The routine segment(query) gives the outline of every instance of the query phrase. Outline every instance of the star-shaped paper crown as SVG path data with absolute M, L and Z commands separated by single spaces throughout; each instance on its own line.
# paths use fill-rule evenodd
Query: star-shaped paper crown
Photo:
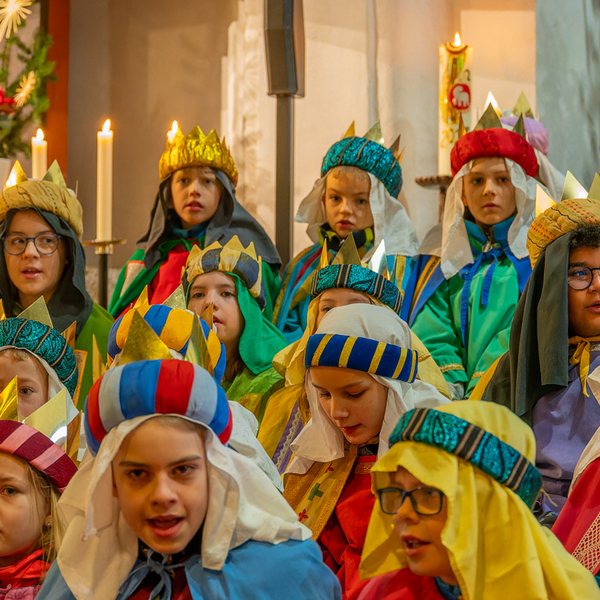
M 265 305 L 265 291 L 262 276 L 262 258 L 256 255 L 253 241 L 245 249 L 237 235 L 233 237 L 223 246 L 217 241 L 203 250 L 194 245 L 189 255 L 186 266 L 186 278 L 190 285 L 198 275 L 216 270 L 237 275 L 258 303 L 262 310 Z
M 223 171 L 236 186 L 238 179 L 238 172 L 232 157 L 225 143 L 225 138 L 220 142 L 218 135 L 214 129 L 206 136 L 199 126 L 195 128 L 185 137 L 179 128 L 170 142 L 167 137 L 167 144 L 159 162 L 159 175 L 162 180 L 179 169 L 192 166 L 206 166 Z
M 399 152 L 400 139 L 399 135 L 389 149 L 383 146 L 383 138 L 379 121 L 362 137 L 356 137 L 355 132 L 355 127 L 353 122 L 342 139 L 331 146 L 324 158 L 321 169 L 321 177 L 325 176 L 330 170 L 337 166 L 353 166 L 369 172 L 382 182 L 392 197 L 397 198 L 402 186 L 402 171 L 400 166 L 404 151 Z
M 19 162 L 16 161 L 0 197 L 0 221 L 4 220 L 9 210 L 16 209 L 38 208 L 55 214 L 63 219 L 73 230 L 77 236 L 81 239 L 83 232 L 82 209 L 81 205 L 73 193 L 68 189 L 62 172 L 57 161 L 53 162 L 42 180 L 28 179 Z

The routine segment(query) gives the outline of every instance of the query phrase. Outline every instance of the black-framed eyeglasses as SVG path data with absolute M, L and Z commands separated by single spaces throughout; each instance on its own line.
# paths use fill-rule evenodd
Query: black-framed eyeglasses
M 422 487 L 416 488 L 410 491 L 406 491 L 395 487 L 390 487 L 377 490 L 378 495 L 381 508 L 384 513 L 392 515 L 396 514 L 408 496 L 410 500 L 413 508 L 416 513 L 425 516 L 434 516 L 441 512 L 443 504 L 444 493 L 436 488 L 426 487 Z
M 600 268 L 590 268 L 586 266 L 578 266 L 580 265 L 571 267 L 568 269 L 567 282 L 570 287 L 575 290 L 582 290 L 586 289 L 591 285 L 594 276 L 594 272 L 600 272 Z
M 33 242 L 35 247 L 40 254 L 45 255 L 52 255 L 57 249 L 61 235 L 53 233 L 43 233 L 33 237 L 28 237 L 18 234 L 8 234 L 3 238 L 4 250 L 11 255 L 20 255 L 24 253 L 29 243 Z

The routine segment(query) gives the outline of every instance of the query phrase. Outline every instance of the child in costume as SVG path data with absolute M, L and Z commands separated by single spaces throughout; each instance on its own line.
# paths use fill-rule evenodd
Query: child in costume
M 363 138 L 355 136 L 353 123 L 343 139 L 329 149 L 323 161 L 321 175 L 310 194 L 301 202 L 295 221 L 308 224 L 307 232 L 314 244 L 295 257 L 286 269 L 272 320 L 291 343 L 299 339 L 307 326 L 307 316 L 313 275 L 318 269 L 325 240 L 329 252 L 337 253 L 343 240 L 351 235 L 354 239 L 362 261 L 368 262 L 384 240 L 387 257 L 399 257 L 404 264 L 405 257 L 414 255 L 418 245 L 415 229 L 398 197 L 402 186 L 401 156 L 399 152 L 399 136 L 390 149 L 384 148 L 380 127 L 378 122 Z
M 301 339 L 280 352 L 274 359 L 274 365 L 285 378 L 285 387 L 276 391 L 265 413 L 259 434 L 259 440 L 282 474 L 292 458 L 291 443 L 311 417 L 305 390 L 305 371 L 304 363 L 306 346 L 310 336 L 314 334 L 323 316 L 332 308 L 349 304 L 371 304 L 386 307 L 397 314 L 402 307 L 402 293 L 394 283 L 364 266 L 359 258 L 353 237 L 348 236 L 330 265 L 327 254 L 323 253 L 319 269 L 314 275 L 311 293 L 312 298 L 307 315 L 307 326 Z M 411 332 L 412 345 L 419 355 L 418 378 L 434 386 L 442 394 L 450 398 L 450 391 L 441 372 L 420 340 Z
M 451 386 L 456 399 L 468 397 L 482 374 L 508 347 L 508 338 L 515 310 L 531 272 L 526 246 L 527 231 L 534 217 L 537 175 L 554 171 L 547 159 L 527 142 L 522 116 L 511 130 L 503 128 L 494 108 L 490 105 L 473 131 L 462 135 L 452 150 L 451 161 L 453 180 L 447 190 L 443 221 L 428 233 L 419 250 L 407 285 L 402 315 L 429 350 Z M 541 162 L 548 168 L 539 169 Z
M 93 387 L 87 400 L 85 421 L 92 458 L 83 464 L 59 504 L 69 523 L 61 550 L 40 592 L 39 599 L 118 600 L 159 597 L 163 600 L 198 600 L 339 599 L 339 584 L 321 561 L 320 551 L 288 505 L 254 464 L 225 446 L 231 429 L 231 416 L 226 396 L 208 371 L 182 360 L 154 360 L 123 364 L 107 371 Z
M 18 412 L 21 418 L 27 417 L 45 404 L 60 391 L 66 388 L 68 402 L 72 406 L 71 417 L 77 412 L 72 400 L 76 397 L 79 380 L 77 362 L 73 351 L 64 337 L 49 325 L 38 321 L 20 317 L 0 320 L 0 390 L 6 389 L 15 378 L 17 378 Z
M 389 309 L 378 306 L 360 304 L 338 307 L 328 312 L 321 322 L 316 334 L 310 337 L 306 348 L 307 390 L 311 419 L 292 444 L 295 457 L 286 472 L 284 494 L 303 523 L 307 525 L 323 550 L 325 561 L 337 575 L 342 585 L 343 599 L 355 600 L 363 585 L 357 573 L 368 521 L 374 501 L 370 486 L 369 470 L 376 458 L 387 451 L 387 439 L 400 415 L 416 406 L 435 406 L 449 401 L 432 386 L 415 379 L 418 363 L 417 353 L 411 349 L 411 336 L 407 325 Z
M 564 200 L 549 208 L 535 219 L 528 234 L 528 244 L 533 270 L 529 285 L 518 306 L 510 336 L 510 350 L 486 373 L 473 396 L 505 405 L 532 425 L 538 449 L 536 464 L 542 475 L 546 494 L 543 504 L 544 511 L 559 513 L 566 499 L 576 466 L 586 446 L 600 425 L 600 408 L 597 397 L 587 384 L 587 375 L 600 365 L 600 324 L 595 306 L 600 300 L 600 289 L 593 269 L 600 266 L 597 256 L 600 248 L 600 200 L 600 178 L 596 177 L 588 198 Z
M 454 403 L 435 409 L 415 409 L 402 416 L 390 437 L 390 449 L 372 468 L 373 491 L 380 497 L 371 515 L 360 568 L 361 575 L 366 579 L 376 576 L 365 588 L 359 600 L 545 600 L 599 599 L 600 592 L 592 576 L 568 554 L 554 535 L 538 523 L 531 508 L 541 488 L 541 477 L 534 464 L 536 453 L 534 436 L 530 428 L 507 409 L 492 403 L 467 401 Z
M 193 312 L 176 306 L 140 304 L 120 317 L 113 326 L 109 335 L 108 349 L 109 359 L 113 367 L 120 363 L 121 356 L 135 353 L 136 360 L 171 357 L 196 362 L 205 350 L 210 358 L 210 369 L 216 381 L 220 384 L 225 370 L 225 347 L 208 325 Z M 279 490 L 283 492 L 283 482 L 272 462 L 256 438 L 258 430 L 258 422 L 254 415 L 238 402 L 229 401 L 233 426 L 228 442 L 229 446 L 254 462 L 264 471 Z M 170 299 L 172 304 L 185 306 L 184 291 L 180 288 L 177 297 Z
M 0 257 L 0 288 L 6 317 L 14 317 L 41 297 L 45 299 L 54 327 L 60 331 L 75 327 L 75 348 L 82 374 L 80 397 L 83 401 L 92 384 L 94 352 L 99 352 L 105 362 L 107 338 L 113 319 L 106 311 L 92 301 L 85 287 L 85 255 L 81 242 L 82 230 L 82 209 L 76 197 L 66 186 L 64 179 L 56 162 L 51 166 L 43 181 L 28 180 L 17 161 L 11 176 L 15 178 L 17 184 L 6 188 L 0 196 L 0 232 L 3 242 L 3 251 Z
M 2 492 L 0 496 L 0 520 L 2 531 L 0 538 L 0 600 L 32 600 L 36 595 L 59 549 L 64 529 L 57 511 L 58 498 L 76 471 L 76 466 L 63 450 L 38 430 L 26 424 L 4 419 L 0 421 L 0 479 L 2 483 Z
M 195 246 L 203 248 L 217 241 L 223 244 L 236 235 L 246 244 L 253 242 L 259 255 L 263 258 L 263 275 L 267 316 L 271 315 L 274 299 L 278 292 L 280 259 L 275 247 L 261 226 L 236 199 L 235 188 L 238 178 L 238 172 L 224 140 L 220 142 L 214 129 L 206 137 L 198 126 L 185 137 L 179 129 L 172 139 L 168 141 L 159 163 L 159 174 L 161 181 L 152 212 L 149 230 L 140 240 L 138 249 L 122 270 L 114 291 L 109 310 L 116 318 L 137 298 L 147 285 L 149 300 L 156 305 L 162 303 L 181 284 L 181 275 L 191 248 Z
M 190 253 L 186 266 L 185 279 L 186 295 L 189 309 L 201 316 L 212 304 L 212 315 L 217 334 L 225 346 L 227 359 L 225 372 L 222 385 L 231 401 L 236 401 L 253 413 L 260 423 L 269 400 L 274 391 L 283 385 L 283 379 L 272 366 L 273 356 L 284 348 L 286 343 L 282 335 L 270 322 L 262 312 L 265 306 L 265 287 L 263 276 L 262 257 L 256 255 L 253 242 L 246 249 L 235 235 L 224 247 L 217 241 L 202 250 L 196 246 Z

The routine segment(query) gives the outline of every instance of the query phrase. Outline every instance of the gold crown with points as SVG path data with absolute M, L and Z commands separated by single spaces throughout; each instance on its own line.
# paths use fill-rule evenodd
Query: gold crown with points
M 167 136 L 167 144 L 159 162 L 159 175 L 162 180 L 179 169 L 192 166 L 206 166 L 223 171 L 236 186 L 238 179 L 238 172 L 232 157 L 225 143 L 225 136 L 221 142 L 214 128 L 208 135 L 204 134 L 200 127 L 196 127 L 185 137 L 179 128 L 170 142 Z

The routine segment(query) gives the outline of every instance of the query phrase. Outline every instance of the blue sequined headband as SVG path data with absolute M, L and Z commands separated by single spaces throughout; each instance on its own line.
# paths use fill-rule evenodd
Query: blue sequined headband
M 337 166 L 353 166 L 369 172 L 382 182 L 392 197 L 397 198 L 402 186 L 402 170 L 393 152 L 376 142 L 357 137 L 349 137 L 343 139 L 331 146 L 324 158 L 321 169 L 321 177 L 325 176 L 331 169 Z
M 377 299 L 397 313 L 402 309 L 402 296 L 397 286 L 392 283 L 384 277 L 369 269 L 358 265 L 347 264 L 343 265 L 335 264 L 319 269 L 313 278 L 311 293 L 314 298 L 326 290 L 338 288 L 346 288 L 365 293 Z
M 337 334 L 316 334 L 309 337 L 305 354 L 305 367 L 326 366 L 357 370 L 384 377 L 412 383 L 416 377 L 418 366 L 418 353 L 413 350 L 367 338 L 346 336 Z
M 427 444 L 444 450 L 472 464 L 503 485 L 515 492 L 531 508 L 542 487 L 542 480 L 539 471 L 526 457 L 491 433 L 480 428 L 454 415 L 432 409 L 421 408 L 412 410 L 403 415 L 389 438 L 390 447 L 398 442 L 411 441 Z
M 76 359 L 73 351 L 66 340 L 59 332 L 48 326 L 36 321 L 16 317 L 0 321 L 0 347 L 13 347 L 19 349 L 25 349 L 44 360 L 56 373 L 60 380 L 68 390 L 73 399 L 78 383 L 78 371 Z

